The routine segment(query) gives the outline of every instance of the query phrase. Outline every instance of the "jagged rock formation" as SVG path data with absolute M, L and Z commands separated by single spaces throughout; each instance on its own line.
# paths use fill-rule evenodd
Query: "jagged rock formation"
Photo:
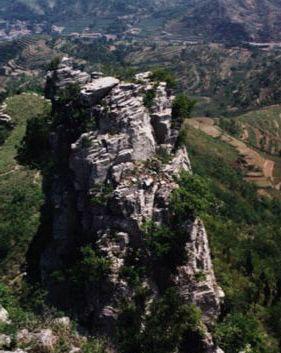
M 62 287 L 54 281 L 54 274 L 71 266 L 77 256 L 77 248 L 85 242 L 94 244 L 95 251 L 108 261 L 109 267 L 98 283 L 89 281 L 81 294 L 81 302 L 76 303 L 76 313 L 81 321 L 110 336 L 120 313 L 120 302 L 133 298 L 136 290 L 123 274 L 130 256 L 145 263 L 149 261 L 149 253 L 143 261 L 138 259 L 139 250 L 146 253 L 144 237 L 144 223 L 151 220 L 159 226 L 169 224 L 169 202 L 172 191 L 178 187 L 176 179 L 182 171 L 191 172 L 191 167 L 187 152 L 184 147 L 175 148 L 179 131 L 174 126 L 171 116 L 172 96 L 168 94 L 165 83 L 152 83 L 145 77 L 138 76 L 138 83 L 125 83 L 113 78 L 101 77 L 92 79 L 89 75 L 70 68 L 68 60 L 64 59 L 58 69 L 48 74 L 47 89 L 57 115 L 66 113 L 58 102 L 59 93 L 71 83 L 79 84 L 80 92 L 75 103 L 83 112 L 85 120 L 90 118 L 90 127 L 78 137 L 69 132 L 69 126 L 58 125 L 50 136 L 54 156 L 60 156 L 63 148 L 66 166 L 60 170 L 60 159 L 57 160 L 56 170 L 48 180 L 46 195 L 47 212 L 52 215 L 47 228 L 49 233 L 43 235 L 44 243 L 42 247 L 42 234 L 36 241 L 41 244 L 39 263 L 41 278 L 48 287 L 53 301 L 67 308 L 72 305 L 66 284 Z M 186 262 L 178 264 L 175 273 L 165 273 L 165 269 L 155 269 L 156 273 L 145 273 L 141 279 L 141 286 L 149 290 L 149 295 L 146 301 L 146 310 L 149 310 L 149 303 L 160 295 L 161 285 L 158 277 L 162 277 L 172 285 L 177 287 L 184 301 L 188 303 L 193 303 L 202 310 L 205 333 L 203 345 L 204 352 L 216 352 L 216 348 L 208 331 L 219 314 L 222 291 L 217 285 L 213 271 L 206 231 L 201 221 L 188 215 L 182 227 L 186 235 Z M 155 97 L 153 105 L 150 110 L 144 106 L 143 97 L 145 92 L 155 87 Z M 165 164 L 160 157 L 165 154 Z M 61 293 L 63 287 L 66 292 Z M 199 281 L 198 274 L 202 277 Z

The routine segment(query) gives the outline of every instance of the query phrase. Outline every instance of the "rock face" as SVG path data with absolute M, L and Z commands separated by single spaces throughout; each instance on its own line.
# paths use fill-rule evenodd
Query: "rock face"
M 190 227 L 190 238 L 186 244 L 187 262 L 178 268 L 178 272 L 177 283 L 184 297 L 188 298 L 202 310 L 203 319 L 206 324 L 212 324 L 213 319 L 218 315 L 221 300 L 224 296 L 224 294 L 220 287 L 217 286 L 212 265 L 208 240 L 205 228 L 201 220 L 197 219 Z
M 165 83 L 157 84 L 155 102 L 149 111 L 144 105 L 142 96 L 153 86 L 146 74 L 143 83 L 124 83 L 110 77 L 95 78 L 91 81 L 87 74 L 72 70 L 67 61 L 61 64 L 57 70 L 48 74 L 50 86 L 60 90 L 67 83 L 78 83 L 81 91 L 78 102 L 86 117 L 93 119 L 95 128 L 90 128 L 74 141 L 69 141 L 61 131 L 67 129 L 59 125 L 51 138 L 54 156 L 61 147 L 68 143 L 69 147 L 67 156 L 68 166 L 61 176 L 57 167 L 57 174 L 52 175 L 46 195 L 48 210 L 52 217 L 48 226 L 49 232 L 40 251 L 39 265 L 41 278 L 49 288 L 52 300 L 67 308 L 69 295 L 59 294 L 62 289 L 54 280 L 54 274 L 71 266 L 77 256 L 77 249 L 82 242 L 91 243 L 96 251 L 109 264 L 98 285 L 93 281 L 89 281 L 81 294 L 81 301 L 76 313 L 82 322 L 93 325 L 95 329 L 110 336 L 120 312 L 120 302 L 134 297 L 134 288 L 123 274 L 130 255 L 136 262 L 139 249 L 144 249 L 144 223 L 151 220 L 158 225 L 166 225 L 169 218 L 169 202 L 172 191 L 178 187 L 176 179 L 182 171 L 191 172 L 191 166 L 185 147 L 175 148 L 175 142 L 179 132 L 172 127 L 171 109 L 173 97 L 168 94 Z M 216 348 L 208 331 L 219 314 L 222 293 L 216 282 L 212 266 L 207 236 L 204 226 L 200 220 L 188 215 L 184 226 L 187 239 L 185 247 L 187 262 L 178 265 L 176 274 L 170 275 L 169 281 L 177 287 L 185 303 L 193 303 L 202 310 L 205 329 L 204 352 L 216 352 Z M 142 286 L 148 288 L 151 294 L 148 302 L 159 295 L 160 288 L 153 275 L 145 274 L 142 279 Z M 55 105 L 56 94 L 52 98 Z M 164 164 L 162 156 L 166 156 Z M 138 82 L 143 76 L 138 76 Z
M 1 107 L 0 105 L 0 127 L 1 125 L 7 128 L 12 128 L 13 126 L 13 122 L 11 117 L 7 114 L 6 115 L 5 109 L 6 111 L 6 106 L 4 103 Z
M 23 345 L 25 346 L 30 345 L 37 348 L 40 352 L 45 353 L 43 352 L 48 353 L 54 351 L 55 346 L 58 341 L 58 337 L 54 335 L 51 329 L 43 329 L 37 332 L 30 332 L 26 329 L 23 329 L 17 333 L 16 340 L 18 345 Z
M 9 315 L 7 311 L 4 307 L 1 306 L 1 303 L 0 305 L 0 323 L 7 323 L 11 322 L 9 320 Z
M 10 337 L 10 336 L 4 334 L 0 334 L 0 348 L 5 348 L 10 347 L 12 341 Z

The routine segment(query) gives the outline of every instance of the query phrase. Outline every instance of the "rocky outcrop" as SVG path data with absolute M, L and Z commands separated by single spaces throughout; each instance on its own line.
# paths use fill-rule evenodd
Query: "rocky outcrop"
M 104 98 L 111 90 L 114 87 L 119 83 L 119 80 L 113 77 L 100 77 L 93 80 L 84 86 L 81 92 L 81 97 L 84 103 L 90 106 L 94 105 L 100 101 L 100 99 Z
M 14 124 L 11 117 L 7 114 L 6 113 L 6 106 L 4 103 L 1 107 L 0 105 L 0 126 L 3 126 L 7 128 L 12 128 Z
M 10 336 L 5 334 L 0 334 L 0 348 L 3 348 L 10 347 L 12 340 Z
M 214 320 L 220 312 L 221 299 L 225 296 L 223 292 L 216 282 L 213 270 L 208 239 L 204 225 L 200 219 L 196 219 L 194 223 L 191 224 L 189 231 L 190 236 L 187 243 L 186 243 L 187 261 L 184 265 L 179 267 L 178 270 L 177 283 L 183 296 L 198 306 L 202 312 L 204 321 L 207 325 L 212 324 Z
M 160 226 L 169 225 L 170 213 L 169 206 L 171 193 L 178 187 L 176 179 L 183 170 L 191 174 L 191 166 L 185 147 L 175 148 L 178 132 L 172 124 L 172 104 L 173 98 L 167 91 L 165 83 L 151 83 L 147 75 L 137 77 L 137 83 L 125 83 L 110 77 L 100 77 L 91 79 L 89 75 L 70 68 L 68 61 L 63 61 L 57 70 L 48 74 L 48 92 L 56 92 L 71 83 L 79 84 L 80 94 L 76 103 L 84 111 L 85 119 L 92 118 L 94 128 L 86 129 L 76 141 L 67 141 L 67 136 L 60 132 L 67 129 L 63 126 L 58 126 L 52 134 L 52 144 L 54 156 L 58 153 L 58 149 L 68 143 L 69 147 L 67 156 L 68 167 L 61 172 L 58 165 L 57 171 L 48 181 L 49 188 L 46 194 L 49 214 L 53 215 L 49 226 L 50 232 L 42 247 L 39 262 L 41 277 L 49 289 L 52 300 L 67 308 L 70 296 L 61 293 L 66 284 L 61 287 L 54 279 L 54 274 L 68 269 L 78 256 L 77 250 L 81 244 L 90 244 L 97 256 L 101 256 L 108 266 L 97 284 L 94 279 L 88 281 L 80 292 L 81 302 L 77 303 L 78 308 L 75 314 L 84 322 L 105 334 L 111 336 L 120 312 L 120 306 L 123 301 L 132 299 L 136 291 L 124 273 L 128 266 L 128 258 L 141 262 L 144 267 L 150 260 L 144 237 L 144 223 L 151 221 Z M 167 281 L 178 288 L 184 302 L 193 303 L 202 310 L 205 328 L 204 352 L 217 352 L 207 328 L 213 324 L 219 314 L 222 293 L 216 282 L 212 266 L 207 236 L 204 226 L 200 220 L 186 214 L 186 220 L 182 226 L 186 233 L 186 262 L 177 264 L 176 273 L 167 274 Z M 146 300 L 147 311 L 150 302 L 160 294 L 159 279 L 147 271 L 141 278 L 141 286 L 147 288 L 150 294 Z M 150 110 L 145 107 L 143 101 L 144 93 L 156 86 L 154 104 Z M 50 97 L 55 104 L 57 98 L 55 94 Z
M 16 337 L 16 341 L 18 346 L 25 346 L 25 347 L 29 345 L 38 349 L 40 349 L 40 352 L 44 353 L 44 352 L 48 353 L 54 351 L 56 345 L 59 339 L 60 338 L 56 336 L 51 329 L 43 329 L 37 332 L 30 332 L 26 329 L 22 329 L 24 330 L 18 331 Z
M 10 322 L 9 317 L 9 315 L 6 309 L 0 304 L 0 323 L 8 323 Z

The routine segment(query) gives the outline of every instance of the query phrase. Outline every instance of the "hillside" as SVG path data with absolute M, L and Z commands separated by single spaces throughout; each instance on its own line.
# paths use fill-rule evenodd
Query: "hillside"
M 169 353 L 176 348 L 183 353 L 192 346 L 191 353 L 214 352 L 237 353 L 251 347 L 255 353 L 278 353 L 280 344 L 280 192 L 266 185 L 255 185 L 245 180 L 245 170 L 241 169 L 241 154 L 251 153 L 262 168 L 267 159 L 275 162 L 274 168 L 281 165 L 277 145 L 262 144 L 257 131 L 263 131 L 271 139 L 279 140 L 280 106 L 274 106 L 247 113 L 234 118 L 192 118 L 186 120 L 179 134 L 179 127 L 188 114 L 176 115 L 173 100 L 165 83 L 146 81 L 145 74 L 130 84 L 111 77 L 93 78 L 86 72 L 71 68 L 72 60 L 64 59 L 62 63 L 53 60 L 48 76 L 46 93 L 53 105 L 51 113 L 49 102 L 35 94 L 20 94 L 7 99 L 6 111 L 16 123 L 0 148 L 1 230 L 0 294 L 1 303 L 10 313 L 13 326 L 0 324 L 0 332 L 10 337 L 28 327 L 30 343 L 16 339 L 9 349 L 22 348 L 24 352 L 71 352 L 71 347 L 80 347 L 82 353 L 106 353 L 113 344 L 120 353 L 142 352 Z M 80 322 L 87 337 L 82 337 L 68 326 L 60 327 L 53 320 L 67 314 Z M 42 348 L 41 335 L 49 336 L 53 345 Z M 220 285 L 225 293 L 223 302 Z M 204 221 L 207 232 L 197 215 Z M 267 175 L 270 183 L 273 175 Z
M 30 94 L 22 94 L 22 95 L 11 97 L 5 101 L 7 106 L 5 110 L 11 117 L 15 124 L 14 128 L 4 142 L 0 147 L 0 188 L 1 192 L 0 201 L 0 212 L 0 252 L 1 256 L 0 265 L 0 271 L 1 281 L 13 278 L 19 274 L 25 262 L 25 256 L 31 240 L 35 233 L 39 223 L 39 212 L 42 200 L 41 187 L 41 179 L 38 173 L 22 166 L 16 161 L 17 151 L 17 147 L 20 143 L 25 133 L 27 120 L 42 114 L 44 110 L 48 109 L 48 105 L 42 97 Z
M 176 19 L 170 27 L 172 31 L 177 32 L 189 33 L 211 40 L 224 40 L 232 42 L 238 41 L 260 41 L 265 42 L 269 41 L 280 40 L 280 30 L 279 26 L 281 16 L 280 12 L 281 4 L 279 0 L 256 0 L 252 1 L 226 0 L 205 0 L 193 2 L 180 21 Z
M 280 49 L 268 49 L 264 50 L 247 46 L 228 46 L 220 44 L 191 44 L 184 42 L 168 43 L 163 39 L 157 42 L 135 42 L 134 45 L 128 47 L 123 55 L 125 64 L 138 69 L 152 68 L 160 66 L 164 66 L 173 72 L 178 79 L 180 88 L 198 100 L 195 113 L 200 116 L 237 115 L 242 111 L 252 110 L 267 105 L 277 104 L 281 102 L 280 59 Z
M 245 180 L 255 183 L 260 188 L 260 192 L 267 195 L 272 194 L 278 197 L 278 191 L 280 190 L 281 174 L 280 143 L 281 145 L 280 132 L 280 119 L 281 107 L 276 105 L 267 107 L 259 110 L 249 112 L 240 116 L 233 118 L 212 118 L 204 117 L 188 119 L 185 125 L 199 130 L 212 138 L 219 140 L 224 144 L 231 146 L 235 150 L 237 155 L 235 159 L 232 163 L 242 174 Z
M 280 21 L 280 11 L 281 5 L 279 0 L 259 0 L 243 2 L 238 0 L 233 1 L 227 0 L 202 0 L 198 1 L 190 0 L 185 1 L 179 0 L 170 1 L 162 0 L 146 1 L 133 0 L 129 1 L 115 0 L 100 1 L 96 0 L 89 1 L 79 0 L 73 0 L 66 2 L 62 0 L 51 1 L 33 0 L 19 0 L 12 2 L 5 0 L 1 0 L 0 17 L 12 20 L 16 19 L 36 21 L 47 20 L 49 25 L 54 24 L 64 26 L 68 32 L 82 29 L 88 26 L 95 28 L 110 28 L 114 31 L 121 32 L 133 26 L 142 27 L 147 26 L 152 29 L 162 31 L 163 29 L 186 38 L 194 38 L 207 40 L 239 42 L 244 41 L 280 41 L 279 25 Z

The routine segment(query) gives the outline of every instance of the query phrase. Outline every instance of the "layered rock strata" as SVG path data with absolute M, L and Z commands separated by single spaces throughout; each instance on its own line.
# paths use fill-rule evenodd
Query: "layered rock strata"
M 136 83 L 125 83 L 111 77 L 92 76 L 71 68 L 69 60 L 64 59 L 56 71 L 49 72 L 47 91 L 55 106 L 60 91 L 74 83 L 79 85 L 80 91 L 77 104 L 82 107 L 85 115 L 93 121 L 92 125 L 74 141 L 68 141 L 63 126 L 58 126 L 52 134 L 51 140 L 54 156 L 62 145 L 69 143 L 68 156 L 68 167 L 62 176 L 58 171 L 49 180 L 46 195 L 48 210 L 52 215 L 48 228 L 49 232 L 41 249 L 39 262 L 42 280 L 48 285 L 52 298 L 58 298 L 61 288 L 54 285 L 52 275 L 57 271 L 70 265 L 76 255 L 76 248 L 86 238 L 94 243 L 97 250 L 110 264 L 110 269 L 97 288 L 95 284 L 87 283 L 87 293 L 83 293 L 83 302 L 79 304 L 78 317 L 99 327 L 103 333 L 110 335 L 118 317 L 122 300 L 132 298 L 135 290 L 122 274 L 129 255 L 145 247 L 143 226 L 145 222 L 152 221 L 159 225 L 167 224 L 169 217 L 169 204 L 172 191 L 178 187 L 176 180 L 183 170 L 191 174 L 191 166 L 185 147 L 175 148 L 178 132 L 172 125 L 172 97 L 167 90 L 165 83 L 154 83 L 149 80 L 149 75 L 138 75 Z M 169 278 L 178 289 L 184 301 L 194 304 L 201 309 L 206 332 L 204 344 L 204 352 L 216 352 L 216 348 L 208 331 L 220 313 L 220 302 L 223 294 L 216 281 L 212 265 L 207 235 L 202 221 L 187 215 L 184 227 L 187 239 L 185 249 L 187 261 L 179 265 L 176 272 Z M 150 289 L 150 301 L 159 295 L 159 286 L 153 275 L 145 274 L 142 285 Z M 144 106 L 144 95 L 152 89 L 156 91 L 153 106 L 149 109 Z M 67 293 L 60 302 L 68 303 Z M 163 163 L 163 153 L 166 157 Z

